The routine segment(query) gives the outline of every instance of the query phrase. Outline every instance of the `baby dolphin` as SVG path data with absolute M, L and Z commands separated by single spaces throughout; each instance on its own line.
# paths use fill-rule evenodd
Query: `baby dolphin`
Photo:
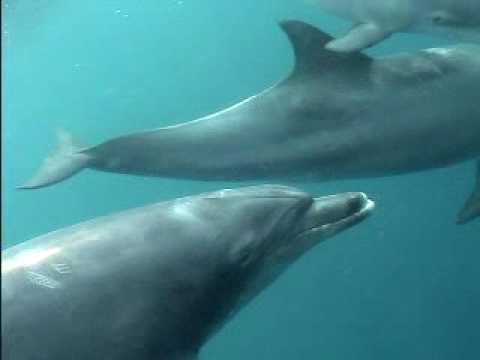
M 480 1 L 476 0 L 310 0 L 309 2 L 317 4 L 325 10 L 340 17 L 353 21 L 355 24 L 347 34 L 337 39 L 330 41 L 326 46 L 331 50 L 345 52 L 361 50 L 376 44 L 396 32 L 403 32 L 424 33 L 457 38 L 466 41 L 480 42 Z
M 449 48 L 439 48 L 375 59 L 361 53 L 341 53 L 329 51 L 324 46 L 333 38 L 310 25 L 296 21 L 288 21 L 281 24 L 293 46 L 296 59 L 294 70 L 286 80 L 230 108 L 200 119 L 173 126 L 118 137 L 89 148 L 76 148 L 69 135 L 64 134 L 59 149 L 45 161 L 37 173 L 23 188 L 38 188 L 59 182 L 85 168 L 119 173 L 204 180 L 250 180 L 279 179 L 320 181 L 387 176 L 442 167 L 480 157 L 480 46 L 461 45 Z M 478 197 L 468 204 L 470 208 L 478 203 Z
M 362 193 L 348 193 L 316 198 L 294 188 L 275 185 L 265 185 L 209 193 L 158 203 L 86 222 L 32 239 L 2 252 L 2 360 L 107 360 L 187 360 L 195 359 L 202 345 L 245 304 L 273 281 L 293 262 L 318 243 L 364 220 L 373 210 L 375 204 Z

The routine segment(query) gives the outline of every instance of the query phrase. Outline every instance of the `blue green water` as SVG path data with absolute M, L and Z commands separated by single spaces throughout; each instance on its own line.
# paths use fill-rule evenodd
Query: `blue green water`
M 241 1 L 175 0 L 2 0 L 2 211 L 2 248 L 10 246 L 40 234 L 104 214 L 160 200 L 233 185 L 117 175 L 87 171 L 53 187 L 31 192 L 17 191 L 13 188 L 28 179 L 55 143 L 55 130 L 65 128 L 86 144 L 93 144 L 121 134 L 186 121 L 226 107 L 271 85 L 286 75 L 293 61 L 290 45 L 275 23 L 283 18 L 304 20 L 336 34 L 347 25 L 300 0 L 245 0 Z M 375 216 L 353 230 L 319 246 L 303 258 L 223 329 L 203 350 L 201 359 L 326 359 L 331 360 L 383 359 L 455 360 L 480 358 L 480 221 L 461 227 L 454 225 L 455 215 L 473 186 L 473 164 L 467 163 L 451 168 L 392 178 L 315 184 L 297 184 L 304 189 L 319 194 L 349 191 L 365 191 L 378 202 Z M 372 50 L 373 55 L 447 44 L 447 40 L 399 35 Z

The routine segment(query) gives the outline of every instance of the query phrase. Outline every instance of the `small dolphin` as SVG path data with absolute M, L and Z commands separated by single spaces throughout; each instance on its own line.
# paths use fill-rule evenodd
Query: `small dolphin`
M 293 262 L 316 244 L 362 221 L 372 212 L 375 204 L 362 193 L 347 193 L 317 198 L 293 188 L 269 185 L 208 193 L 156 204 L 101 218 L 47 234 L 2 251 L 2 360 L 187 360 L 195 359 L 202 345 L 245 304 L 273 281 Z
M 435 34 L 453 37 L 464 40 L 480 42 L 480 1 L 476 0 L 310 0 L 309 2 L 317 4 L 328 12 L 343 18 L 353 21 L 355 24 L 346 35 L 330 42 L 326 45 L 329 50 L 344 52 L 358 51 L 374 45 L 397 32 L 411 32 Z
M 376 59 L 360 53 L 339 53 L 326 50 L 324 46 L 333 38 L 313 27 L 299 21 L 286 21 L 281 25 L 292 42 L 296 57 L 295 68 L 288 78 L 263 92 L 227 109 L 201 119 L 169 127 L 114 138 L 94 147 L 82 148 L 75 146 L 70 136 L 64 133 L 60 148 L 44 162 L 37 174 L 21 188 L 38 188 L 61 181 L 85 168 L 119 173 L 205 180 L 304 179 L 322 181 L 338 179 L 386 176 L 442 167 L 480 157 L 480 46 L 468 45 L 426 50 Z M 467 206 L 474 207 L 479 201 L 475 197 Z

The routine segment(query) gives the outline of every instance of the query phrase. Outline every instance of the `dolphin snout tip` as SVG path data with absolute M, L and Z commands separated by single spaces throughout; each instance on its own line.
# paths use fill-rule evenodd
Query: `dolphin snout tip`
M 366 212 L 371 212 L 375 207 L 375 201 L 370 198 L 366 193 L 362 192 L 356 192 L 358 193 L 353 193 L 348 205 L 350 208 L 351 212 L 355 213 Z

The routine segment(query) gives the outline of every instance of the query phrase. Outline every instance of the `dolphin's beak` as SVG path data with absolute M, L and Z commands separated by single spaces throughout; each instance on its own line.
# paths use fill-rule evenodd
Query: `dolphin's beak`
M 332 232 L 332 235 L 340 231 L 350 227 L 360 222 L 370 215 L 375 206 L 374 202 L 368 198 L 366 194 L 359 192 L 354 192 L 315 198 L 311 206 L 305 215 L 302 225 L 302 233 L 307 233 L 320 231 L 324 232 Z

